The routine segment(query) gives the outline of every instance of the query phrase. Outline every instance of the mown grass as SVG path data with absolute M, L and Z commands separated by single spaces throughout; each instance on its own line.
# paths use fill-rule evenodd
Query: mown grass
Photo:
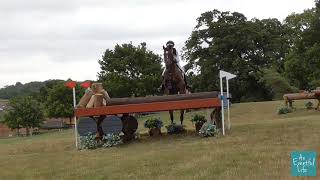
M 159 138 L 151 138 L 144 135 L 137 141 L 114 148 L 85 151 L 75 151 L 73 131 L 65 131 L 24 138 L 0 139 L 0 179 L 233 179 L 302 179 L 290 177 L 290 152 L 296 150 L 311 150 L 320 152 L 320 112 L 313 110 L 304 110 L 304 101 L 296 103 L 297 110 L 287 115 L 277 115 L 277 110 L 283 103 L 278 101 L 271 102 L 233 104 L 231 111 L 232 116 L 232 127 L 225 137 L 209 138 L 202 138 L 195 135 L 190 119 L 195 112 L 187 113 L 185 123 L 189 133 L 178 135 L 165 135 Z M 139 120 L 139 130 L 142 134 L 147 131 L 143 126 L 143 121 L 149 117 L 144 117 Z M 168 113 L 159 113 L 151 116 L 159 116 L 168 125 Z M 198 112 L 205 114 L 206 110 Z M 161 129 L 165 132 L 165 128 Z

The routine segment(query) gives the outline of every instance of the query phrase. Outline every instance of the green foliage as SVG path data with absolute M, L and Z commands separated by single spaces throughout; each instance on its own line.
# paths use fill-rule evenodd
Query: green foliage
M 237 75 L 237 80 L 230 84 L 230 89 L 233 94 L 233 99 L 237 101 L 249 99 L 258 100 L 269 100 L 273 98 L 269 95 L 268 89 L 263 83 L 259 82 L 263 74 L 261 68 L 277 67 L 277 71 L 283 71 L 284 67 L 283 60 L 289 49 L 286 36 L 284 36 L 286 29 L 277 19 L 266 19 L 260 20 L 256 19 L 248 20 L 243 14 L 236 12 L 222 12 L 215 10 L 203 13 L 197 20 L 198 23 L 186 43 L 184 50 L 184 55 L 188 62 L 186 69 L 189 69 L 189 76 L 191 76 L 192 86 L 194 91 L 209 91 L 219 89 L 219 80 L 218 73 L 220 69 L 228 71 Z
M 46 95 L 42 101 L 43 101 L 44 106 L 47 116 L 56 118 L 63 117 L 69 117 L 69 118 L 73 117 L 74 112 L 73 101 L 73 94 L 72 89 L 67 88 L 64 81 L 62 81 L 54 84 L 51 88 L 49 87 L 42 89 L 42 94 Z M 81 89 L 78 85 L 76 88 L 76 99 L 78 103 L 80 99 L 84 93 L 84 89 Z
M 4 121 L 4 114 L 2 113 L 0 113 L 0 122 Z
M 285 66 L 286 70 L 286 76 L 290 79 L 293 84 L 301 89 L 312 89 L 318 86 L 319 85 L 320 69 L 320 41 L 319 44 L 315 44 L 311 47 L 305 50 L 296 50 L 299 51 L 303 51 L 301 52 L 297 52 L 293 51 L 292 53 L 288 55 Z
M 107 49 L 104 54 L 102 58 L 99 62 L 101 70 L 98 74 L 99 79 L 112 97 L 121 97 L 140 96 L 153 95 L 157 93 L 157 89 L 161 83 L 161 75 L 162 71 L 161 62 L 161 57 L 155 54 L 151 51 L 147 50 L 146 43 L 142 43 L 137 47 L 131 44 L 116 45 L 113 50 Z
M 38 102 L 31 97 L 29 96 L 20 96 L 22 97 L 11 98 L 8 104 L 9 107 L 4 117 L 4 122 L 9 128 L 13 129 L 28 128 L 32 128 L 39 127 L 42 122 L 43 122 L 44 118 L 39 102 Z
M 193 123 L 202 123 L 202 124 L 206 122 L 206 120 L 205 116 L 197 114 L 193 116 L 191 120 Z
M 313 103 L 309 101 L 309 103 L 308 101 L 305 105 L 306 109 L 311 110 L 309 109 L 313 109 Z
M 103 142 L 104 142 L 102 146 L 105 148 L 106 148 L 119 145 L 123 143 L 123 142 L 120 136 L 116 134 L 110 133 L 112 134 L 108 134 L 103 137 Z
M 80 136 L 80 147 L 78 148 L 83 149 L 95 149 L 99 147 L 101 147 L 101 143 L 99 142 L 95 139 L 96 135 L 93 133 L 88 133 L 88 135 L 84 136 Z
M 287 93 L 291 93 L 298 92 L 298 89 L 290 85 L 287 79 L 275 70 L 273 69 L 264 69 L 263 71 L 263 75 L 261 79 L 259 81 L 265 85 L 265 87 L 269 89 L 271 95 L 273 100 L 280 100 L 283 98 L 283 94 Z
M 286 20 L 286 24 L 294 31 L 291 42 L 294 42 L 290 52 L 286 58 L 285 69 L 285 75 L 289 78 L 291 83 L 301 89 L 312 89 L 320 84 L 319 80 L 320 74 L 320 31 L 319 33 L 320 25 L 320 10 L 319 3 L 317 0 L 315 8 L 307 10 L 300 14 L 295 14 L 288 16 Z
M 301 40 L 303 32 L 308 29 L 310 28 L 312 21 L 315 15 L 315 8 L 310 9 L 304 10 L 304 12 L 300 14 L 294 13 L 286 17 L 285 21 L 284 22 L 284 26 L 288 27 L 288 32 L 287 36 L 289 37 L 289 42 L 292 47 L 297 47 L 295 46 L 299 45 L 299 41 Z
M 202 127 L 199 132 L 200 135 L 204 137 L 208 137 L 217 136 L 219 132 L 215 125 L 211 123 L 205 123 Z
M 144 127 L 147 128 L 151 129 L 155 128 L 159 128 L 159 129 L 163 126 L 163 122 L 158 118 L 152 118 L 148 119 L 146 122 L 145 120 Z
M 293 112 L 292 111 L 290 108 L 286 107 L 282 107 L 278 109 L 278 114 L 280 115 L 285 114 Z
M 56 81 L 54 80 L 47 80 L 49 81 L 41 82 L 32 82 L 24 84 L 18 82 L 14 85 L 7 86 L 3 88 L 0 89 L 0 99 L 10 99 L 14 97 L 20 96 L 24 96 L 37 95 L 40 91 L 40 89 L 44 87 L 46 83 L 53 81 Z
M 167 133 L 170 134 L 178 134 L 184 132 L 185 132 L 185 130 L 184 126 L 179 124 L 173 123 L 164 127 L 168 128 L 167 129 Z

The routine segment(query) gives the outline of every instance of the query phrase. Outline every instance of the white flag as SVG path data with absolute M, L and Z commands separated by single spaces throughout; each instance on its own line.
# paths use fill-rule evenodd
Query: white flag
M 236 77 L 236 75 L 230 73 L 222 70 L 220 70 L 219 75 L 220 73 L 220 78 L 226 77 L 226 79 L 229 79 L 227 80 L 232 79 Z

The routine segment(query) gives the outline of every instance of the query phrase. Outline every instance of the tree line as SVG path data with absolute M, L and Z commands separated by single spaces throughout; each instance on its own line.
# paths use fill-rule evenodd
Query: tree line
M 303 13 L 290 15 L 282 22 L 275 18 L 262 20 L 254 18 L 249 20 L 245 15 L 238 12 L 232 12 L 215 10 L 202 13 L 197 19 L 197 23 L 190 36 L 186 41 L 183 50 L 183 56 L 187 63 L 185 67 L 192 88 L 192 92 L 211 91 L 219 89 L 219 70 L 223 69 L 237 75 L 237 80 L 232 82 L 230 88 L 235 102 L 272 100 L 281 98 L 284 93 L 295 92 L 299 89 L 310 89 L 320 86 L 320 19 L 320 9 L 319 0 L 316 0 L 314 8 L 305 10 Z M 156 88 L 160 85 L 162 68 L 160 65 L 161 61 L 160 57 L 146 48 L 146 43 L 136 46 L 129 44 L 115 45 L 114 49 L 107 49 L 99 62 L 101 70 L 98 74 L 99 81 L 103 82 L 106 89 L 115 97 L 152 95 L 159 93 Z
M 225 70 L 237 75 L 237 79 L 230 84 L 230 91 L 235 102 L 272 100 L 281 98 L 284 93 L 295 92 L 301 89 L 312 89 L 320 85 L 320 1 L 316 0 L 315 7 L 306 10 L 302 13 L 288 15 L 282 23 L 277 18 L 267 19 L 248 19 L 243 13 L 214 10 L 202 13 L 197 19 L 197 23 L 183 47 L 183 56 L 187 63 L 185 67 L 192 92 L 212 91 L 219 89 L 219 70 Z M 122 97 L 156 95 L 162 94 L 158 88 L 161 84 L 162 62 L 162 57 L 148 49 L 146 42 L 135 46 L 131 43 L 117 45 L 112 49 L 106 49 L 99 61 L 100 70 L 97 74 L 99 82 L 103 83 L 104 87 L 112 97 Z M 39 103 L 39 108 L 45 117 L 72 117 L 73 112 L 72 103 L 72 92 L 63 86 L 64 81 L 57 80 L 44 82 L 44 84 L 31 84 L 32 87 L 24 88 L 20 83 L 0 90 L 0 98 L 14 98 L 9 103 L 13 111 L 16 102 L 31 101 L 31 99 L 13 100 L 19 95 L 31 95 L 33 100 L 32 104 Z M 83 93 L 83 89 L 77 87 L 78 100 Z M 22 127 L 22 124 L 14 127 Z M 10 114 L 10 109 L 7 118 Z
M 71 123 L 71 119 L 73 116 L 73 101 L 72 90 L 65 86 L 66 81 L 60 80 L 48 80 L 42 84 L 41 88 L 34 92 L 30 93 L 26 95 L 25 94 L 18 96 L 12 97 L 7 105 L 7 108 L 4 115 L 3 121 L 8 127 L 12 129 L 16 129 L 19 135 L 19 129 L 26 128 L 27 135 L 29 135 L 29 129 L 32 128 L 40 127 L 43 122 L 46 118 L 57 118 L 61 117 L 65 118 L 69 118 Z M 83 95 L 85 90 L 78 85 L 77 84 L 76 91 L 76 98 L 78 102 Z

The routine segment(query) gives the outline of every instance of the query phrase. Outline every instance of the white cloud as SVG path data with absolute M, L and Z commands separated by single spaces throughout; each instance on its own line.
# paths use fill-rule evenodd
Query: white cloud
M 175 40 L 178 49 L 181 49 L 196 24 L 196 19 L 203 12 L 215 9 L 223 11 L 236 11 L 244 14 L 249 18 L 265 18 L 274 17 L 282 19 L 293 12 L 301 12 L 305 9 L 315 6 L 313 0 L 271 0 L 267 1 L 249 0 L 238 1 L 234 0 L 178 0 L 174 1 L 164 0 L 160 1 L 144 0 L 131 1 L 127 0 L 57 0 L 53 1 L 33 0 L 2 0 L 0 6 L 0 87 L 14 83 L 18 81 L 25 83 L 30 81 L 52 79 L 64 79 L 71 78 L 76 80 L 95 79 L 99 68 L 98 61 L 106 48 L 113 48 L 115 44 L 127 43 L 131 41 L 135 44 L 146 42 L 149 49 L 162 54 L 161 47 L 168 39 Z

